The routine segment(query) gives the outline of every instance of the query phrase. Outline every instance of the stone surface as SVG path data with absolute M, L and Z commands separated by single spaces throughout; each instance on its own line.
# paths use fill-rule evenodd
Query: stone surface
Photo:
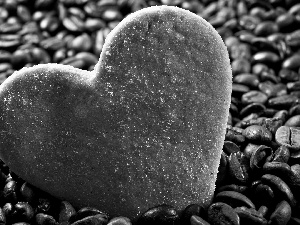
M 170 204 L 181 210 L 190 203 L 198 203 L 206 207 L 211 202 L 225 133 L 231 94 L 231 70 L 227 50 L 220 36 L 206 21 L 191 12 L 174 7 L 161 6 L 144 9 L 128 16 L 111 32 L 107 38 L 98 63 L 92 73 L 68 66 L 55 64 L 43 64 L 17 71 L 0 86 L 0 155 L 2 160 L 18 175 L 30 183 L 45 191 L 78 207 L 90 205 L 114 216 L 120 215 L 132 218 L 151 207 L 161 204 Z

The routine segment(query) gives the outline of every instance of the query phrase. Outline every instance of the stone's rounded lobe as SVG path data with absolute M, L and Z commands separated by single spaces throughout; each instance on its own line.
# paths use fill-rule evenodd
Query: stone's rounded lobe
M 23 69 L 10 76 L 0 87 L 0 156 L 13 171 L 28 182 L 59 198 L 66 200 L 78 208 L 87 205 L 103 210 L 113 216 L 122 215 L 131 218 L 156 205 L 169 204 L 181 209 L 190 204 L 197 203 L 207 207 L 211 202 L 226 129 L 231 93 L 231 70 L 227 50 L 220 36 L 205 20 L 190 12 L 176 7 L 158 6 L 141 10 L 125 18 L 107 37 L 100 59 L 93 72 L 85 71 L 68 66 L 55 64 L 46 64 Z

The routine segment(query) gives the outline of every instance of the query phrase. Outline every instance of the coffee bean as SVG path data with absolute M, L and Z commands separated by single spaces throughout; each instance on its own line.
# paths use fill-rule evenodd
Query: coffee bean
M 34 203 L 36 200 L 36 190 L 33 186 L 26 182 L 24 182 L 20 189 L 20 194 L 21 194 L 23 199 L 25 199 L 23 200 L 30 203 Z
M 298 73 L 292 70 L 283 68 L 279 72 L 279 76 L 283 82 L 291 82 L 298 81 L 300 76 Z
M 250 224 L 263 225 L 267 225 L 268 223 L 268 221 L 259 214 L 256 210 L 247 208 L 245 207 L 238 207 L 234 209 L 234 210 L 238 215 L 240 219 L 240 224 Z
M 68 46 L 72 49 L 73 49 L 78 52 L 82 52 L 89 51 L 91 49 L 92 45 L 92 41 L 88 34 L 84 33 L 83 34 L 78 36 L 74 39 L 72 41 L 70 45 Z
M 44 39 L 40 44 L 41 47 L 47 50 L 53 51 L 57 51 L 58 50 L 65 47 L 66 43 L 62 40 L 58 38 L 54 37 L 52 37 L 50 38 Z
M 262 170 L 263 168 L 263 173 L 268 174 L 276 175 L 277 176 L 281 178 L 281 179 L 286 181 L 286 176 L 288 176 L 288 174 L 292 173 L 291 170 L 290 166 L 286 163 L 280 162 L 276 162 L 272 161 L 274 162 L 267 162 L 263 165 Z
M 243 73 L 238 75 L 233 78 L 233 82 L 240 84 L 242 84 L 250 87 L 255 88 L 258 86 L 259 82 L 258 76 L 257 76 L 253 74 L 247 73 Z
M 74 66 L 72 67 L 83 69 L 85 68 L 86 70 L 86 66 L 84 60 L 73 57 L 68 57 L 70 58 L 67 58 L 61 61 L 60 64 Z
M 228 158 L 228 171 L 230 175 L 231 179 L 239 184 L 244 184 L 248 182 L 249 180 L 249 168 L 248 161 L 242 152 L 238 152 L 234 153 L 231 153 L 229 157 Z
M 179 217 L 178 213 L 172 206 L 163 204 L 165 205 L 160 205 L 149 209 L 149 210 L 145 212 L 138 218 L 137 225 L 150 225 L 154 224 L 161 225 L 171 225 L 175 224 L 179 221 Z
M 86 24 L 84 26 L 89 32 L 93 32 L 101 29 L 101 28 L 105 28 L 106 24 L 105 23 L 102 19 L 96 18 L 87 18 L 84 23 Z
M 243 152 L 246 158 L 247 157 L 249 160 L 251 157 L 251 156 L 253 153 L 254 152 L 261 146 L 256 144 L 250 143 L 248 143 L 246 147 L 245 147 Z
M 286 35 L 285 40 L 288 45 L 292 47 L 300 47 L 300 29 L 296 30 Z M 295 18 L 291 15 L 291 16 L 293 19 Z
M 287 89 L 285 85 L 281 83 L 277 84 L 274 84 L 274 83 L 270 81 L 265 81 L 267 82 L 263 82 L 258 85 L 259 90 L 264 93 L 269 97 L 272 97 L 286 95 L 287 93 Z
M 181 222 L 184 224 L 189 224 L 190 221 L 192 216 L 200 217 L 204 216 L 205 209 L 204 211 L 204 209 L 201 205 L 197 204 L 190 204 L 192 205 L 188 205 L 183 211 L 181 215 Z
M 276 200 L 274 192 L 270 186 L 268 185 L 259 183 L 255 188 L 253 194 L 254 192 L 255 199 L 254 197 L 255 202 L 253 202 L 257 205 L 266 205 L 270 207 L 274 204 L 275 200 Z
M 85 218 L 86 218 L 98 215 L 96 216 L 98 216 L 96 220 L 105 221 L 107 222 L 109 219 L 109 215 L 95 208 L 91 207 L 82 207 L 74 216 L 72 211 L 72 216 L 71 216 L 69 221 L 70 223 L 74 223 L 75 221 L 79 221 Z M 69 210 L 73 211 L 72 209 Z M 94 220 L 96 219 L 91 219 Z
M 223 150 L 228 156 L 232 153 L 240 152 L 240 148 L 233 142 L 229 141 L 224 141 L 223 148 Z
M 235 95 L 241 95 L 246 93 L 251 89 L 245 85 L 237 84 L 233 83 L 232 88 L 232 94 Z
M 253 59 L 252 57 L 254 63 L 263 63 L 269 65 L 267 64 L 271 64 L 278 63 L 280 60 L 279 56 L 275 53 L 270 51 L 262 51 L 260 52 L 259 52 L 253 55 Z
M 14 207 L 15 210 L 14 214 L 14 218 L 15 216 L 19 221 L 30 222 L 34 215 L 34 211 L 31 205 L 26 202 L 18 202 Z
M 240 224 L 240 220 L 238 215 L 237 214 L 231 206 L 225 203 L 221 202 L 218 202 L 211 204 L 209 208 L 208 209 L 208 219 L 209 223 L 216 225 L 222 225 L 227 224 L 234 225 L 238 225 Z
M 70 218 L 75 216 L 76 212 L 72 205 L 68 202 L 66 201 L 62 201 L 60 205 L 59 219 L 58 220 L 59 223 L 68 222 Z
M 250 168 L 256 173 L 258 173 L 255 175 L 260 175 L 261 169 L 262 169 L 264 164 L 269 161 L 271 160 L 273 151 L 272 150 L 270 147 L 264 145 L 260 145 L 252 154 L 250 160 Z
M 300 127 L 300 115 L 296 115 L 291 117 L 286 121 L 287 122 L 283 125 L 290 127 Z
M 293 106 L 289 109 L 289 115 L 291 116 L 300 115 L 300 104 L 297 104 Z
M 279 110 L 273 117 L 273 118 L 277 118 L 283 121 L 283 124 L 287 119 L 288 115 L 288 111 L 286 110 Z
M 262 92 L 256 90 L 252 90 L 242 95 L 242 103 L 246 105 L 253 103 L 259 103 L 263 104 L 267 102 L 268 98 L 267 95 Z
M 255 206 L 250 199 L 243 194 L 240 193 L 235 191 L 221 191 L 223 192 L 219 192 L 216 196 L 215 194 L 214 202 L 222 202 L 227 204 L 234 208 L 242 206 L 245 206 L 251 208 L 255 208 Z
M 289 95 L 281 95 L 283 96 L 273 97 L 275 98 L 270 98 L 267 103 L 268 106 L 274 108 L 287 109 L 296 104 L 299 102 L 299 98 L 297 96 Z
M 101 216 L 103 215 L 98 214 L 97 215 L 89 216 L 77 221 L 73 223 L 70 224 L 75 225 L 88 225 L 86 224 L 91 225 L 103 225 L 107 224 L 107 220 L 106 219 Z
M 248 15 L 243 15 L 243 16 L 239 18 L 239 25 L 243 28 L 250 31 L 253 31 L 260 22 L 261 22 L 259 18 L 254 16 Z
M 279 28 L 277 24 L 272 21 L 264 21 L 258 24 L 257 25 L 254 31 L 254 34 L 257 36 L 267 36 L 273 33 L 275 33 L 279 31 Z
M 259 115 L 263 114 L 265 112 L 266 108 L 263 104 L 259 103 L 252 103 L 246 106 L 242 109 L 241 108 L 240 115 L 242 117 L 244 117 L 252 113 L 255 113 Z
M 286 225 L 290 219 L 291 217 L 291 207 L 288 202 L 284 200 L 277 204 L 277 205 L 275 210 L 270 217 L 269 225 Z
M 276 150 L 273 155 L 272 162 L 278 162 L 287 163 L 290 157 L 290 153 L 289 148 L 283 145 L 276 149 Z
M 129 218 L 125 217 L 123 217 L 119 216 L 121 217 L 116 217 L 110 220 L 108 224 L 106 225 L 132 225 L 132 224 Z
M 271 142 L 272 138 L 272 134 L 269 130 L 262 126 L 256 125 L 251 125 L 253 126 L 248 126 L 243 132 L 243 134 L 247 140 L 248 140 L 253 143 L 267 143 Z
M 234 60 L 233 60 L 231 64 L 232 70 L 233 75 L 235 75 L 243 73 L 249 73 L 251 70 L 251 66 L 249 61 L 245 59 L 241 58 L 239 58 Z
M 296 128 L 292 127 L 285 126 L 281 126 L 276 132 L 275 137 L 276 142 L 280 144 L 281 145 L 288 147 L 291 152 L 299 151 L 300 149 L 300 137 L 299 139 L 300 134 L 300 130 Z
M 241 58 L 250 59 L 251 57 L 251 50 L 249 45 L 247 44 L 239 43 L 239 41 L 240 40 L 236 39 L 237 44 L 231 44 L 230 49 L 230 55 L 232 59 L 236 59 Z
M 262 183 L 263 183 L 270 186 L 274 192 L 276 191 L 279 196 L 284 200 L 286 200 L 293 208 L 296 204 L 296 201 L 293 194 L 290 189 L 288 185 L 280 178 L 277 176 L 269 174 L 264 174 L 261 178 Z
M 16 203 L 17 200 L 16 189 L 17 188 L 16 183 L 14 180 L 10 180 L 12 181 L 7 182 L 5 186 L 4 187 L 3 192 L 3 196 L 6 200 L 7 201 L 12 203 Z
M 293 54 L 293 55 L 284 60 L 282 64 L 282 68 L 286 69 L 297 70 L 299 69 L 300 65 L 300 54 Z
M 51 216 L 43 213 L 38 213 L 37 215 L 36 213 L 35 220 L 36 224 L 39 225 L 57 225 L 57 223 L 55 219 Z
M 192 217 L 191 215 L 190 221 L 190 225 L 210 225 L 209 223 L 200 217 L 195 215 L 193 215 Z
M 248 187 L 243 185 L 231 184 L 227 184 L 229 185 L 224 185 L 217 189 L 216 190 L 215 192 L 217 193 L 225 191 L 233 191 L 246 195 L 246 194 L 248 191 Z

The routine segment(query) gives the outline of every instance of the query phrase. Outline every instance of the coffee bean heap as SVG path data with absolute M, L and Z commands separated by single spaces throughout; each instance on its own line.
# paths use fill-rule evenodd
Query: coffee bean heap
M 1 190 L 0 203 L 0 223 L 24 225 L 29 224 L 47 225 L 118 224 L 128 225 L 163 224 L 193 225 L 222 224 L 293 225 L 300 224 L 300 4 L 299 0 L 192 0 L 188 1 L 178 0 L 164 0 L 158 1 L 133 0 L 0 0 L 0 84 L 15 71 L 27 66 L 52 62 L 68 65 L 83 69 L 92 70 L 97 62 L 106 36 L 125 16 L 142 8 L 155 5 L 175 5 L 198 14 L 211 23 L 220 34 L 228 48 L 233 74 L 233 89 L 227 129 L 213 202 L 207 210 L 196 204 L 187 205 L 185 209 L 176 209 L 169 205 L 155 206 L 132 221 L 123 216 L 111 218 L 104 210 L 88 207 L 75 210 L 70 203 L 56 199 L 32 186 L 17 176 L 2 161 L 0 165 L 0 186 Z

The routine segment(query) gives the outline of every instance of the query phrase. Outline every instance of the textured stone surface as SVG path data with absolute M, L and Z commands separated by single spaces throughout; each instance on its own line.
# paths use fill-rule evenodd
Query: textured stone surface
M 199 203 L 206 207 L 211 201 L 224 138 L 231 92 L 231 70 L 226 48 L 217 32 L 204 20 L 188 11 L 173 7 L 162 6 L 144 9 L 125 18 L 108 36 L 95 71 L 90 72 L 55 64 L 46 64 L 23 69 L 15 73 L 0 86 L 0 156 L 14 172 L 27 181 L 57 197 L 67 200 L 78 207 L 89 205 L 96 207 L 113 215 L 122 215 L 131 218 L 153 206 L 164 203 L 173 205 L 180 210 L 190 203 Z

